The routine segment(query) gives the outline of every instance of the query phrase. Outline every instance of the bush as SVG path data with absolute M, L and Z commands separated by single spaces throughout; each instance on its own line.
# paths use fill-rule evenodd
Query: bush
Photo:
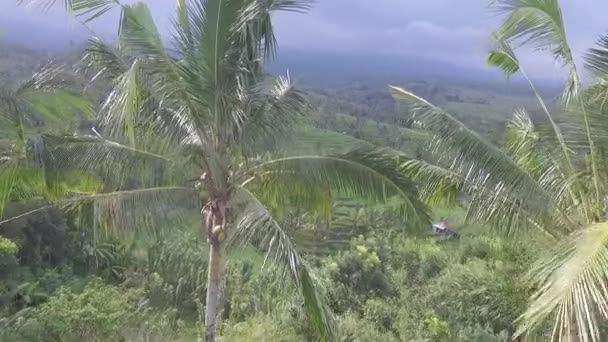
M 16 243 L 9 239 L 4 238 L 0 236 L 0 256 L 13 256 L 17 253 L 18 249 Z
M 484 261 L 478 259 L 470 261 L 463 265 L 459 264 L 454 264 L 447 268 L 437 277 L 430 282 L 412 292 L 406 292 L 402 298 L 401 310 L 398 329 L 402 335 L 407 337 L 420 336 L 442 341 L 448 338 L 453 341 L 465 330 L 480 326 L 486 327 L 491 334 L 500 333 L 504 331 L 510 332 L 514 330 L 514 322 L 525 306 L 527 295 L 525 289 L 525 283 L 518 281 L 517 275 Z
M 18 251 L 18 247 L 16 243 L 9 239 L 4 238 L 0 235 L 0 281 L 11 278 L 11 273 L 15 271 L 18 265 L 16 255 Z
M 490 328 L 483 328 L 479 326 L 475 326 L 477 327 L 465 329 L 460 332 L 456 340 L 458 342 L 507 342 L 512 341 L 505 332 L 498 334 L 493 333 Z
M 512 331 L 514 328 L 513 323 L 519 314 L 519 310 L 523 305 L 521 298 L 526 299 L 524 288 L 512 288 L 519 283 L 512 281 L 513 275 L 503 272 L 498 268 L 493 268 L 483 261 L 475 260 L 463 265 L 454 265 L 429 286 L 429 303 L 440 316 L 451 322 L 457 322 L 464 326 L 474 326 L 478 324 L 491 327 L 495 333 L 505 330 Z
M 398 311 L 396 307 L 388 302 L 381 299 L 372 298 L 368 300 L 365 304 L 363 310 L 363 314 L 365 319 L 376 324 L 378 328 L 384 331 L 389 331 L 393 329 L 394 320 L 397 317 Z
M 361 236 L 351 240 L 351 249 L 338 256 L 326 260 L 325 271 L 331 283 L 329 295 L 335 310 L 340 313 L 350 310 L 362 310 L 362 306 L 369 298 L 393 296 L 395 292 L 388 278 L 385 260 L 388 254 L 384 243 L 373 238 L 365 239 Z
M 344 342 L 366 342 L 370 341 L 395 342 L 399 341 L 393 333 L 380 331 L 374 323 L 357 317 L 357 315 L 351 313 L 347 313 L 339 318 L 337 322 L 337 341 Z
M 26 265 L 32 267 L 40 267 L 45 265 L 54 266 L 60 265 L 65 259 L 65 250 L 66 244 L 65 233 L 67 228 L 65 219 L 61 210 L 54 208 L 49 208 L 24 217 L 22 220 L 16 220 L 3 225 L 3 235 L 8 238 L 16 242 L 19 247 L 17 255 L 20 265 Z M 29 210 L 31 208 L 18 206 L 20 208 L 9 208 L 7 216 L 13 216 L 19 213 Z
M 280 317 L 258 314 L 249 318 L 245 321 L 231 325 L 225 326 L 220 341 L 225 342 L 257 341 L 290 342 L 298 342 L 302 340 L 298 335 L 292 324 L 282 321 Z
M 12 338 L 16 341 L 116 341 L 121 339 L 126 330 L 135 325 L 138 306 L 142 298 L 142 291 L 130 289 L 129 290 L 112 286 L 104 285 L 98 281 L 91 281 L 80 292 L 70 289 L 64 288 L 55 296 L 51 297 L 49 301 L 32 310 L 28 316 L 17 323 L 13 330 Z

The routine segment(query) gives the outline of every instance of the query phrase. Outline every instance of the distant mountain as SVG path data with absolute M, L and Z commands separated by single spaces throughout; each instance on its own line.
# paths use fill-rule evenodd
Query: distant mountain
M 297 50 L 284 48 L 280 50 L 276 60 L 269 66 L 272 73 L 285 73 L 288 69 L 294 79 L 311 87 L 333 86 L 351 82 L 364 81 L 371 85 L 399 84 L 404 81 L 423 80 L 428 82 L 471 83 L 491 83 L 506 84 L 503 75 L 497 70 L 489 68 L 468 68 L 428 58 L 391 56 L 370 54 L 366 55 L 327 53 L 320 51 Z M 66 22 L 60 25 L 61 20 L 50 16 L 32 16 L 12 17 L 4 16 L 0 12 L 0 44 L 16 45 L 35 50 L 40 50 L 56 54 L 81 47 L 90 34 L 87 30 L 75 24 L 71 27 Z M 514 84 L 522 83 L 517 77 L 509 83 Z
M 465 81 L 494 82 L 499 81 L 504 78 L 500 72 L 490 69 L 474 69 L 451 65 L 441 61 L 426 58 L 373 55 L 333 54 L 326 54 L 319 52 L 300 51 L 287 49 L 281 49 L 276 61 L 271 64 L 270 69 L 274 72 L 283 73 L 288 69 L 293 77 L 306 83 L 320 83 L 324 84 L 336 82 L 346 82 L 364 80 L 368 82 L 378 81 L 384 83 L 388 81 L 398 82 L 405 80 L 450 80 L 456 83 Z
M 269 66 L 270 72 L 283 75 L 288 70 L 294 80 L 307 86 L 319 88 L 341 86 L 346 84 L 363 82 L 371 87 L 380 86 L 385 87 L 388 83 L 397 85 L 412 81 L 423 81 L 429 83 L 440 83 L 454 85 L 464 84 L 502 88 L 509 88 L 509 91 L 524 91 L 529 94 L 529 88 L 527 83 L 519 74 L 506 81 L 503 73 L 497 69 L 483 66 L 476 68 L 469 68 L 458 65 L 453 65 L 440 60 L 407 56 L 370 55 L 342 54 L 305 51 L 290 49 L 280 49 L 277 58 Z M 552 93 L 562 86 L 557 80 L 536 80 L 536 85 Z

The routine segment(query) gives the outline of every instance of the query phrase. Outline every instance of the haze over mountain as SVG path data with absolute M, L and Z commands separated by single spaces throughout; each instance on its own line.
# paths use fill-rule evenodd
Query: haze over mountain
M 434 78 L 459 80 L 494 81 L 501 79 L 501 74 L 488 68 L 484 70 L 450 63 L 436 58 L 409 56 L 397 56 L 384 53 L 374 55 L 371 51 L 367 53 L 330 50 L 326 51 L 299 49 L 291 44 L 287 44 L 280 50 L 276 60 L 270 67 L 272 72 L 283 73 L 288 71 L 297 79 L 309 84 L 333 82 L 344 82 L 365 79 L 369 81 L 377 80 L 384 83 L 388 80 Z M 65 21 L 65 25 L 53 24 L 51 20 L 43 21 L 27 16 L 21 18 L 3 17 L 0 21 L 0 43 L 7 45 L 14 45 L 31 49 L 58 53 L 81 46 L 91 34 L 77 23 Z M 106 39 L 112 39 L 112 32 L 102 32 Z
M 398 0 L 381 0 L 372 2 L 363 0 L 333 0 L 317 2 L 309 14 L 283 13 L 274 18 L 282 54 L 276 64 L 278 69 L 305 70 L 325 75 L 347 75 L 351 71 L 385 78 L 381 75 L 400 76 L 406 70 L 408 74 L 415 76 L 481 80 L 496 80 L 500 75 L 485 66 L 485 56 L 490 44 L 488 38 L 499 19 L 488 10 L 489 0 L 460 2 L 441 0 L 414 2 Z M 91 34 L 74 20 L 65 15 L 61 8 L 53 8 L 46 14 L 32 8 L 17 7 L 14 0 L 4 0 L 0 7 L 0 39 L 33 48 L 57 51 L 83 41 Z M 579 0 L 575 2 L 563 2 L 565 17 L 575 54 L 579 56 L 593 44 L 593 39 L 605 29 L 603 20 L 592 14 L 601 9 L 608 9 L 608 5 L 591 0 Z M 520 57 L 527 66 L 528 72 L 538 79 L 555 79 L 560 77 L 550 57 L 520 50 Z M 169 37 L 171 26 L 169 13 L 173 11 L 175 1 L 146 1 L 153 12 L 160 31 Z M 95 32 L 105 38 L 114 37 L 117 25 L 117 13 L 110 13 L 91 25 Z

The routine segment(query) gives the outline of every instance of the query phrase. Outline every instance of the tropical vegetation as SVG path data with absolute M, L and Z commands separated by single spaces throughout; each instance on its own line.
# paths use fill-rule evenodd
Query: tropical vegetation
M 482 221 L 508 233 L 538 231 L 556 245 L 552 252 L 540 259 L 530 271 L 530 278 L 536 289 L 529 307 L 518 320 L 518 335 L 533 331 L 549 319 L 553 320 L 552 338 L 560 340 L 602 341 L 602 323 L 605 318 L 606 293 L 605 285 L 608 266 L 605 262 L 606 198 L 603 154 L 606 147 L 603 139 L 607 42 L 605 36 L 585 55 L 584 64 L 594 75 L 594 83 L 585 89 L 568 41 L 558 0 L 502 0 L 495 3 L 496 10 L 506 14 L 504 22 L 493 35 L 496 45 L 488 59 L 489 64 L 500 68 L 509 76 L 520 72 L 528 82 L 546 118 L 541 121 L 533 122 L 525 109 L 516 110 L 507 128 L 504 149 L 497 148 L 461 124 L 447 113 L 408 91 L 392 87 L 393 94 L 410 108 L 417 122 L 435 133 L 438 155 L 448 167 L 441 170 L 423 165 L 415 170 L 423 177 L 439 177 L 454 188 L 472 194 L 468 215 L 472 221 Z M 560 112 L 551 111 L 523 69 L 512 47 L 514 43 L 550 52 L 552 57 L 565 67 L 568 77 L 562 94 Z
M 494 45 L 487 62 L 510 76 L 522 75 L 538 105 L 517 109 L 498 140 L 494 132 L 501 127 L 468 127 L 454 114 L 399 86 L 389 87 L 399 106 L 386 117 L 371 118 L 332 112 L 352 108 L 319 93 L 311 94 L 295 88 L 289 76 L 275 76 L 264 70 L 278 50 L 271 18 L 276 11 L 305 12 L 313 3 L 305 0 L 178 0 L 170 39 L 162 37 L 145 3 L 129 4 L 114 0 L 65 1 L 66 9 L 93 33 L 77 65 L 49 65 L 23 82 L 13 73 L 4 78 L 0 101 L 0 337 L 6 341 L 69 340 L 128 341 L 240 340 L 306 341 L 502 341 L 520 339 L 601 341 L 606 335 L 606 184 L 604 107 L 608 69 L 608 38 L 603 36 L 584 58 L 585 66 L 595 75 L 592 85 L 585 87 L 568 41 L 558 0 L 498 0 L 493 6 L 506 17 L 493 35 Z M 567 82 L 559 104 L 549 101 L 524 70 L 515 53 L 521 45 L 548 52 L 567 70 Z M 112 10 L 120 11 L 118 40 L 110 43 L 96 36 L 88 24 Z M 429 230 L 433 219 L 447 220 L 459 233 L 442 237 Z M 467 98 L 447 94 L 449 102 L 467 102 Z M 370 103 L 385 103 L 388 92 Z M 46 7 L 54 5 L 52 1 L 32 1 Z M 489 102 L 470 98 L 478 106 Z

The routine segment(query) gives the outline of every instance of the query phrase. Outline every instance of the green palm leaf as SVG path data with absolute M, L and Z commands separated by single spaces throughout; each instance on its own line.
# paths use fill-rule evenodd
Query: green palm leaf
M 243 111 L 251 113 L 247 115 L 242 115 L 246 118 L 236 134 L 238 140 L 246 149 L 255 151 L 262 143 L 262 147 L 273 146 L 278 142 L 288 137 L 289 133 L 293 133 L 294 126 L 303 115 L 306 104 L 303 94 L 293 86 L 289 77 L 278 76 L 270 88 L 263 84 L 254 88 L 252 92 L 242 94 L 245 98 Z
M 271 22 L 271 13 L 275 11 L 286 11 L 303 13 L 310 9 L 314 0 L 255 0 L 249 2 L 243 9 L 239 19 L 233 27 L 233 31 L 239 33 L 246 44 L 256 43 L 261 36 L 264 43 L 263 48 L 262 57 L 270 59 L 276 54 L 277 44 Z M 250 42 L 246 42 L 251 38 L 253 38 Z
M 571 50 L 568 43 L 562 13 L 559 4 L 559 0 L 498 0 L 495 7 L 498 12 L 508 14 L 501 27 L 495 33 L 498 40 L 503 41 L 522 40 L 524 44 L 528 44 L 540 50 L 549 50 L 555 59 L 568 66 L 569 70 L 569 81 L 563 95 L 565 103 L 579 96 L 582 88 Z
M 130 234 L 137 231 L 146 234 L 158 231 L 159 227 L 168 224 L 173 227 L 183 224 L 196 214 L 196 205 L 199 195 L 193 187 L 171 186 L 144 188 L 79 196 L 57 202 L 67 210 L 72 210 L 85 205 L 92 205 L 94 210 L 93 223 L 102 229 L 105 234 L 111 236 Z
M 540 50 L 549 50 L 554 58 L 568 68 L 568 80 L 562 96 L 563 103 L 568 105 L 575 100 L 575 105 L 579 108 L 586 134 L 593 183 L 595 194 L 595 198 L 585 204 L 586 216 L 589 218 L 597 216 L 601 200 L 600 177 L 598 165 L 598 158 L 594 140 L 591 135 L 591 128 L 588 111 L 582 97 L 582 84 L 572 52 L 568 43 L 562 12 L 560 7 L 559 0 L 497 0 L 496 9 L 501 13 L 506 13 L 507 17 L 501 26 L 495 33 L 495 38 L 499 41 L 508 43 L 514 40 L 519 40 Z M 567 150 L 559 133 L 557 125 L 553 124 L 566 158 L 569 158 Z M 570 173 L 573 173 L 573 168 L 569 165 Z
M 273 264 L 283 266 L 297 287 L 301 290 L 304 300 L 304 309 L 307 315 L 320 335 L 322 341 L 331 341 L 334 334 L 332 321 L 333 317 L 331 310 L 326 304 L 324 295 L 320 292 L 320 286 L 288 235 L 281 227 L 262 203 L 248 190 L 242 188 L 238 189 L 233 201 L 233 206 L 238 206 L 242 208 L 236 226 L 229 237 L 229 246 L 233 248 L 252 244 L 258 248 L 266 254 L 265 265 L 268 260 Z
M 62 0 L 65 10 L 72 13 L 79 17 L 84 17 L 84 21 L 85 23 L 93 20 L 101 16 L 116 6 L 121 4 L 116 0 Z M 36 6 L 41 8 L 44 10 L 49 10 L 55 6 L 61 0 L 17 0 L 17 4 L 20 5 L 25 4 L 31 6 Z
M 122 74 L 128 71 L 129 65 L 121 54 L 121 52 L 104 42 L 100 38 L 94 37 L 89 39 L 85 52 L 85 56 L 82 59 L 86 69 L 92 69 L 96 72 L 92 79 L 93 81 L 100 77 L 105 77 L 110 80 L 115 80 Z
M 159 186 L 177 174 L 183 175 L 193 168 L 171 159 L 176 155 L 163 156 L 162 151 L 154 151 L 152 143 L 147 149 L 138 149 L 99 137 L 87 136 L 60 136 L 44 135 L 35 145 L 35 153 L 46 173 L 47 181 L 52 182 L 56 179 L 61 179 L 66 170 L 83 170 L 86 174 L 102 178 L 106 187 L 118 189 L 126 186 L 136 184 L 140 186 Z
M 500 40 L 494 36 L 495 42 L 494 48 L 488 58 L 488 64 L 492 66 L 498 67 L 503 70 L 508 77 L 519 71 L 524 76 L 549 122 L 553 131 L 552 133 L 559 144 L 561 148 L 562 156 L 553 161 L 563 162 L 566 164 L 558 167 L 565 170 L 564 174 L 571 175 L 576 172 L 571 159 L 571 149 L 565 140 L 561 129 L 554 119 L 547 106 L 534 84 L 521 65 L 510 45 L 505 40 Z M 516 115 L 521 118 L 514 118 L 520 122 L 514 124 L 521 126 L 523 118 L 521 113 Z M 574 193 L 574 189 L 569 189 L 570 193 Z M 525 120 L 531 124 L 530 119 Z M 569 178 L 567 176 L 563 178 Z
M 500 41 L 494 35 L 494 46 L 488 55 L 487 62 L 489 66 L 496 67 L 500 68 L 505 74 L 508 79 L 513 75 L 520 71 L 520 63 L 511 47 L 504 41 Z
M 0 226 L 54 206 L 70 211 L 85 206 L 93 206 L 93 226 L 103 228 L 105 234 L 116 235 L 138 232 L 148 232 L 157 228 L 162 223 L 178 224 L 182 220 L 188 220 L 187 211 L 197 212 L 193 206 L 199 196 L 193 187 L 168 186 L 162 187 L 147 188 L 101 193 L 94 193 L 74 196 L 60 199 L 13 217 L 9 217 L 0 221 Z
M 555 325 L 553 331 L 553 337 L 560 341 L 601 341 L 599 330 L 600 320 L 608 318 L 608 290 L 605 285 L 608 280 L 608 223 L 599 223 L 590 226 L 579 232 L 570 240 L 560 246 L 550 258 L 543 259 L 536 267 L 531 270 L 531 276 L 539 286 L 531 305 L 519 319 L 520 327 L 518 331 L 519 335 L 532 330 L 548 318 L 555 318 Z
M 486 208 L 495 208 L 486 214 L 495 214 L 498 209 L 502 208 L 512 215 L 520 216 L 522 209 L 530 214 L 535 222 L 552 235 L 559 231 L 570 231 L 574 226 L 569 217 L 555 202 L 555 197 L 540 186 L 534 178 L 503 151 L 466 127 L 456 119 L 441 109 L 434 106 L 425 100 L 401 88 L 391 87 L 394 97 L 411 112 L 414 119 L 418 124 L 434 133 L 437 142 L 434 150 L 439 156 L 439 161 L 450 166 L 450 170 L 460 175 L 465 183 L 467 188 L 480 190 L 485 189 L 494 196 L 485 197 L 492 202 L 486 203 Z M 505 198 L 512 198 L 511 204 L 503 203 Z M 483 215 L 478 218 L 483 220 Z
M 377 150 L 364 149 L 352 151 L 343 155 L 329 156 L 303 156 L 289 157 L 270 161 L 257 166 L 252 171 L 264 185 L 260 191 L 273 191 L 275 186 L 282 186 L 274 193 L 293 194 L 302 189 L 324 189 L 328 191 L 333 190 L 342 195 L 353 196 L 374 201 L 385 202 L 391 197 L 396 196 L 401 200 L 400 213 L 407 223 L 416 229 L 426 228 L 430 222 L 429 209 L 418 199 L 416 185 L 400 171 L 400 162 L 398 156 Z
M 459 194 L 463 192 L 472 191 L 472 189 L 466 189 L 463 180 L 459 174 L 439 165 L 428 163 L 424 161 L 402 157 L 403 160 L 401 166 L 402 172 L 418 184 L 419 193 L 419 197 L 432 207 L 451 206 L 456 205 L 456 199 Z
M 593 72 L 595 76 L 601 79 L 605 79 L 608 75 L 608 35 L 604 35 L 600 37 L 596 43 L 596 47 L 589 50 L 585 56 L 585 65 L 589 70 Z
M 9 137 L 15 138 L 20 145 L 26 144 L 26 131 L 33 121 L 42 119 L 50 124 L 60 124 L 65 127 L 67 123 L 73 122 L 76 117 L 93 118 L 93 110 L 91 101 L 83 94 L 70 89 L 70 81 L 67 77 L 64 66 L 48 65 L 37 72 L 29 79 L 23 82 L 13 89 L 9 86 L 0 89 L 0 121 L 3 127 L 7 127 L 11 129 L 6 131 Z

